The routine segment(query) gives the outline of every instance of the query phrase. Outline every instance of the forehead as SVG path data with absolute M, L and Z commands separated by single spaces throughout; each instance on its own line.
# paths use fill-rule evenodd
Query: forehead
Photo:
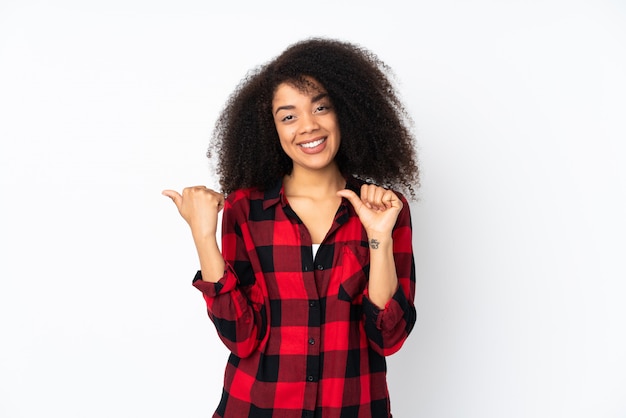
M 292 80 L 281 83 L 276 88 L 273 95 L 273 101 L 284 99 L 286 96 L 290 96 L 295 94 L 299 95 L 303 95 L 308 97 L 312 97 L 326 92 L 323 86 L 315 80 L 309 77 L 305 77 L 301 79 Z

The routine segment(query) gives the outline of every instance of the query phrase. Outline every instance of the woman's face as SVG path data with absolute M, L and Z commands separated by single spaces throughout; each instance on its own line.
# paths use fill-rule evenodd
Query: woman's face
M 334 159 L 340 146 L 340 132 L 336 114 L 332 104 L 325 89 L 313 79 L 308 79 L 309 83 L 300 88 L 288 83 L 283 83 L 278 86 L 273 96 L 272 109 L 275 124 L 282 148 L 293 162 L 294 171 L 302 169 L 313 170 L 319 170 L 327 168 L 335 164 Z

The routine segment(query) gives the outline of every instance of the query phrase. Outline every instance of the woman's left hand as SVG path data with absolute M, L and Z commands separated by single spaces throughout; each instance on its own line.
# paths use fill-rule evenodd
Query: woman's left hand
M 375 237 L 383 235 L 390 236 L 399 214 L 403 206 L 403 204 L 399 197 L 392 191 L 376 185 L 370 184 L 364 184 L 361 188 L 360 197 L 352 191 L 347 189 L 343 189 L 337 192 L 337 195 L 346 198 L 353 206 L 369 237 Z

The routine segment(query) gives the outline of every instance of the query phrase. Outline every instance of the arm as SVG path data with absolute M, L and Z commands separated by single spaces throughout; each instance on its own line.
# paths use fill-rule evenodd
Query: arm
M 182 195 L 172 190 L 166 190 L 161 193 L 172 199 L 183 218 L 189 225 L 199 257 L 203 280 L 210 282 L 216 282 L 224 275 L 224 261 L 216 240 L 217 221 L 218 213 L 224 206 L 224 196 L 203 186 L 184 188 Z
M 202 293 L 206 302 L 208 315 L 215 325 L 220 338 L 230 351 L 240 357 L 246 357 L 253 353 L 265 339 L 267 332 L 267 321 L 263 294 L 258 285 L 254 283 L 254 275 L 250 266 L 241 230 L 238 226 L 230 203 L 224 200 L 223 195 L 200 186 L 184 189 L 182 196 L 176 192 L 167 190 L 162 193 L 171 198 L 190 227 L 199 258 L 201 268 L 195 276 L 193 283 Z M 222 242 L 222 252 L 220 252 L 216 238 L 217 214 L 224 207 Z
M 409 207 L 405 199 L 386 189 L 373 185 L 363 185 L 360 197 L 348 190 L 344 190 L 339 193 L 348 199 L 354 207 L 367 233 L 370 250 L 370 260 L 368 285 L 363 299 L 364 327 L 373 349 L 382 355 L 389 355 L 399 350 L 411 331 L 416 320 L 416 313 L 413 305 L 415 285 L 415 270 L 412 249 L 412 233 Z
M 373 349 L 381 355 L 391 355 L 399 350 L 412 330 L 416 321 L 416 311 L 414 306 L 415 288 L 415 267 L 412 249 L 412 231 L 408 205 L 407 203 L 398 216 L 397 223 L 392 235 L 393 239 L 393 256 L 398 285 L 393 295 L 382 308 L 373 302 L 367 292 L 363 300 L 363 308 L 365 320 L 365 329 Z M 376 279 L 370 269 L 370 282 Z

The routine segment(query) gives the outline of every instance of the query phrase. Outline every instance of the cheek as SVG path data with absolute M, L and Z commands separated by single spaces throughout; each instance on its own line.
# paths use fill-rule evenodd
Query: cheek
M 295 135 L 295 129 L 291 127 L 283 127 L 281 128 L 277 128 L 278 137 L 279 137 L 281 144 L 284 143 L 286 144 L 291 142 Z
M 289 146 L 291 142 L 288 137 L 287 133 L 283 130 L 278 130 L 278 134 L 280 146 L 283 151 L 289 155 L 290 151 Z

